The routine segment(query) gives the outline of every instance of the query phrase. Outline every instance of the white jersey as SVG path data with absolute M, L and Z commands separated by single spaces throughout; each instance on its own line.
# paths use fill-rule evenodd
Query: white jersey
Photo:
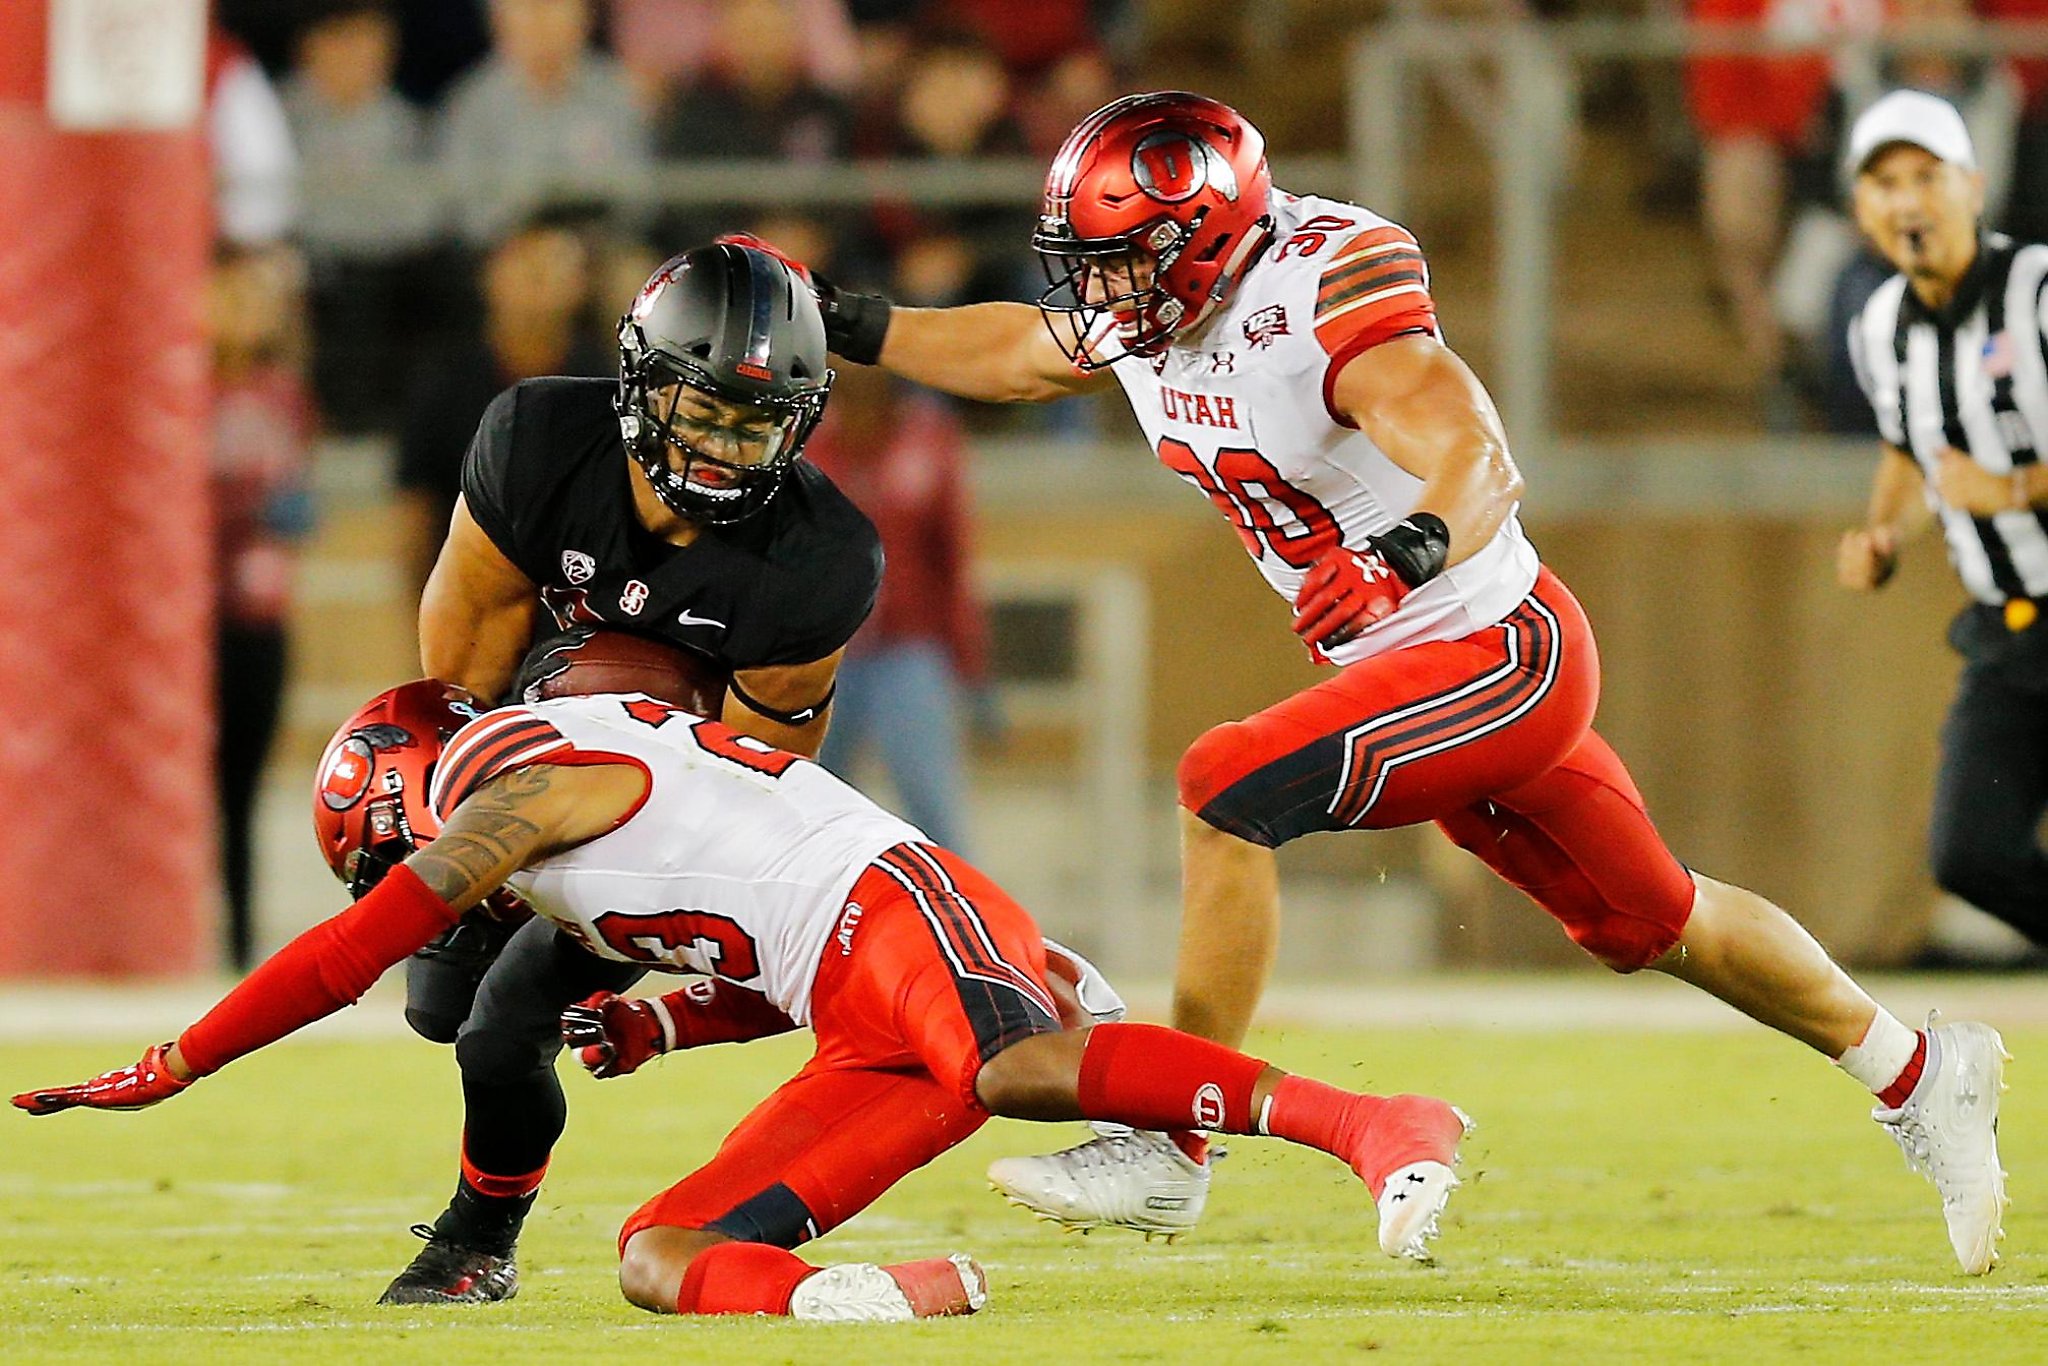
M 557 699 L 490 711 L 452 737 L 438 762 L 430 801 L 442 818 L 484 782 L 521 764 L 631 763 L 648 774 L 649 794 L 611 832 L 514 874 L 510 882 L 537 910 L 602 957 L 670 971 L 712 975 L 760 992 L 798 1024 L 807 1024 L 814 973 L 855 881 L 876 857 L 897 844 L 926 839 L 919 829 L 887 813 L 816 764 L 640 694 Z
M 1413 238 L 1402 228 L 1357 205 L 1274 192 L 1275 240 L 1211 320 L 1177 339 L 1160 358 L 1125 357 L 1111 366 L 1160 461 L 1202 491 L 1230 519 L 1267 582 L 1291 605 L 1308 568 L 1335 543 L 1357 548 L 1413 511 L 1422 481 L 1402 470 L 1365 435 L 1332 416 L 1328 386 L 1342 365 L 1372 345 L 1407 332 L 1437 332 L 1425 265 Z M 1346 665 L 1400 646 L 1463 637 L 1500 621 L 1530 593 L 1539 570 L 1537 555 L 1512 512 L 1488 545 L 1405 597 L 1396 611 L 1326 657 Z

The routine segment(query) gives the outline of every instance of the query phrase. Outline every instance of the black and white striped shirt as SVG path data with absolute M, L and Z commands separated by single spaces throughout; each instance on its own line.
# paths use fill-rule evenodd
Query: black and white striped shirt
M 2048 362 L 2042 337 L 2048 316 L 2048 245 L 2017 245 L 2004 236 L 1989 235 L 1947 307 L 1932 311 L 1909 289 L 1905 275 L 1894 275 L 1876 291 L 1849 325 L 1850 357 L 1884 440 L 1914 458 L 1926 478 L 1929 502 L 1941 521 L 1952 561 L 1968 591 L 1979 601 L 1995 605 L 2016 597 L 2048 597 L 2048 509 L 2036 508 L 1976 517 L 1943 504 L 1932 495 L 1933 477 L 1945 447 L 1954 447 L 2000 476 L 2040 460 L 2048 441 Z

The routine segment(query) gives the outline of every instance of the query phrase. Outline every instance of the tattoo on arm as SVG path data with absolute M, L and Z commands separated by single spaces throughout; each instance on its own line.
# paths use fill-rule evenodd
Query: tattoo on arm
M 539 853 L 546 839 L 544 828 L 531 817 L 532 804 L 550 790 L 550 773 L 543 767 L 517 770 L 497 777 L 461 802 L 437 838 L 407 859 L 407 866 L 451 907 L 461 910 L 482 900 Z

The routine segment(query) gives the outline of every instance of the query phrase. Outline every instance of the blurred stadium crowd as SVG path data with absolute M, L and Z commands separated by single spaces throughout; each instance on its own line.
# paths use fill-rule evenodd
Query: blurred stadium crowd
M 406 487 L 433 483 L 417 443 L 456 435 L 469 390 L 482 387 L 476 341 L 504 334 L 499 374 L 608 368 L 608 324 L 645 270 L 674 248 L 737 225 L 765 231 L 838 275 L 922 304 L 1032 295 L 1039 273 L 1025 248 L 1028 199 L 998 206 L 938 207 L 883 196 L 859 208 L 770 215 L 747 204 L 624 204 L 568 191 L 581 182 L 615 185 L 673 163 L 771 162 L 799 168 L 868 161 L 1042 162 L 1079 116 L 1125 89 L 1203 83 L 1262 122 L 1284 166 L 1289 153 L 1342 150 L 1341 38 L 1411 14 L 1482 26 L 1544 19 L 1683 17 L 1756 29 L 1795 49 L 1669 61 L 1586 63 L 1575 75 L 1580 130 L 1628 144 L 1633 204 L 1643 217 L 1680 220 L 1707 263 L 1704 279 L 1675 277 L 1672 304 L 1713 311 L 1725 349 L 1753 386 L 1755 428 L 1867 433 L 1839 324 L 1880 277 L 1881 264 L 1860 249 L 1842 208 L 1839 150 L 1855 112 L 1902 84 L 1936 91 L 1964 109 L 1987 168 L 1991 222 L 2024 238 L 2048 238 L 2048 56 L 2003 58 L 1971 48 L 1982 22 L 2048 20 L 2048 0 L 222 0 L 210 67 L 223 235 L 242 247 L 289 244 L 303 263 L 309 377 L 323 431 L 408 433 Z M 1456 259 L 1459 232 L 1424 224 L 1439 274 Z M 441 390 L 439 431 L 416 430 L 423 376 Z M 469 343 L 452 373 L 466 381 L 463 404 L 448 402 L 450 348 Z M 1049 420 L 1056 430 L 1089 431 L 1072 413 Z M 580 299 L 573 328 L 551 319 Z

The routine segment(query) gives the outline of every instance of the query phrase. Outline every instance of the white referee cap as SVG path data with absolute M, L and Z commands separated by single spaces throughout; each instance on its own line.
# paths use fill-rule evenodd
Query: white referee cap
M 1861 173 L 1872 156 L 1887 145 L 1903 143 L 1919 147 L 1940 160 L 1971 170 L 1978 169 L 1974 146 L 1961 114 L 1952 103 L 1935 95 L 1914 89 L 1894 90 L 1868 107 L 1857 119 L 1850 132 L 1845 168 L 1852 177 Z

